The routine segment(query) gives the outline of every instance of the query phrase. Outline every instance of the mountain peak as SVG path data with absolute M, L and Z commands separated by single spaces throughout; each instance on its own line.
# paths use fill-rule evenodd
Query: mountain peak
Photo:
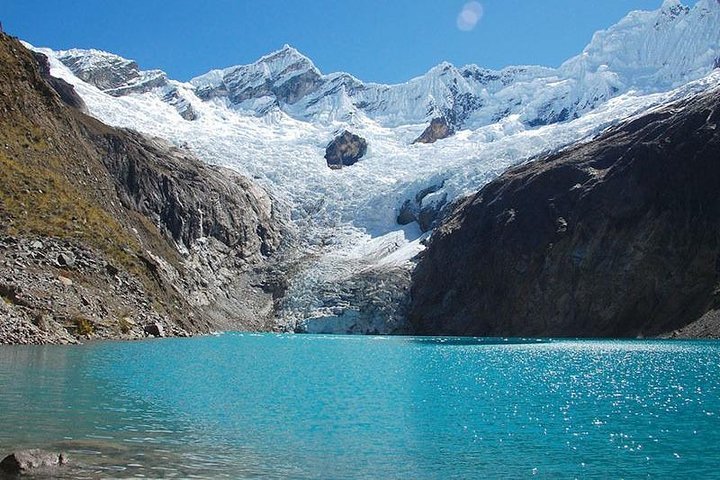
M 308 65 L 310 67 L 315 68 L 314 64 L 311 59 L 289 44 L 284 44 L 284 46 L 280 49 L 263 56 L 253 64 L 261 64 L 276 63 L 280 62 L 285 63 L 300 63 Z
M 661 10 L 670 10 L 678 7 L 679 6 L 683 6 L 682 2 L 679 0 L 664 0 L 662 6 L 661 5 Z
M 290 54 L 299 54 L 300 52 L 295 48 L 286 42 L 281 49 L 280 48 L 279 52 L 286 52 Z
M 690 12 L 690 8 L 685 5 L 679 0 L 664 0 L 662 5 L 659 11 L 659 16 L 662 18 L 667 18 L 672 20 L 682 15 L 686 14 Z

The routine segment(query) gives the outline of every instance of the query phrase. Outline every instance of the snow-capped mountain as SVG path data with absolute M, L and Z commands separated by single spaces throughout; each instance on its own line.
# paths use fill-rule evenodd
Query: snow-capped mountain
M 665 0 L 659 11 L 634 11 L 611 28 L 597 33 L 582 53 L 554 69 L 535 66 L 510 67 L 497 71 L 470 65 L 458 68 L 448 63 L 439 64 L 424 75 L 397 86 L 365 83 L 346 73 L 322 74 L 310 59 L 288 45 L 252 64 L 211 71 L 190 81 L 190 89 L 202 100 L 220 99 L 236 110 L 261 115 L 279 109 L 297 119 L 309 121 L 342 121 L 364 115 L 387 127 L 424 122 L 443 115 L 457 128 L 487 126 L 511 115 L 519 115 L 522 122 L 532 127 L 576 118 L 612 97 L 632 89 L 647 92 L 663 91 L 703 76 L 720 61 L 720 3 L 716 0 L 702 0 L 693 8 L 682 5 L 679 0 Z M 161 70 L 140 71 L 136 63 L 104 52 L 74 50 L 60 53 L 59 59 L 80 78 L 115 96 L 155 90 L 190 120 L 195 117 L 189 101 Z
M 582 53 L 556 68 L 534 66 L 510 67 L 497 71 L 471 66 L 459 68 L 444 62 L 418 78 L 396 85 L 365 83 L 346 73 L 322 74 L 309 59 L 288 45 L 252 64 L 212 71 L 188 82 L 176 82 L 160 71 L 142 72 L 135 63 L 107 53 L 88 50 L 44 51 L 50 58 L 52 73 L 74 85 L 93 115 L 111 125 L 131 128 L 167 139 L 189 149 L 208 162 L 229 166 L 259 181 L 289 210 L 304 244 L 298 247 L 306 260 L 290 283 L 283 312 L 289 323 L 303 322 L 310 331 L 387 331 L 392 315 L 377 306 L 389 303 L 373 286 L 388 283 L 399 293 L 412 257 L 422 249 L 423 234 L 414 224 L 402 227 L 396 222 L 404 207 L 418 214 L 439 208 L 463 195 L 474 192 L 508 168 L 536 156 L 590 138 L 620 120 L 720 83 L 720 70 L 711 74 L 720 59 L 720 1 L 700 0 L 692 9 L 668 0 L 655 12 L 633 12 L 614 26 L 596 34 Z M 368 141 L 368 153 L 351 168 L 330 171 L 323 157 L 329 141 L 346 128 Z M 432 118 L 443 116 L 453 125 L 456 135 L 433 144 L 413 144 Z
M 153 93 L 160 96 L 162 100 L 174 106 L 182 117 L 187 120 L 192 120 L 196 118 L 194 110 L 185 95 L 181 92 L 181 83 L 169 80 L 165 72 L 158 70 L 142 71 L 136 62 L 110 53 L 97 50 L 87 50 L 73 49 L 65 51 L 57 52 L 57 57 L 82 80 L 95 86 L 107 94 L 118 97 L 131 94 Z

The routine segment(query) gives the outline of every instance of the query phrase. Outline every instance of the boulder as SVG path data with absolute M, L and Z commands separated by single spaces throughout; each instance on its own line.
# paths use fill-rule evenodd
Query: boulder
M 432 119 L 431 123 L 417 139 L 412 143 L 425 143 L 427 144 L 436 142 L 438 140 L 448 138 L 454 134 L 454 130 L 445 117 L 437 117 Z
M 57 260 L 57 264 L 62 267 L 66 267 L 70 268 L 74 266 L 76 261 L 74 254 L 67 252 L 62 252 L 58 255 Z
M 158 338 L 162 338 L 165 337 L 165 333 L 163 325 L 159 323 L 155 322 L 147 325 L 144 328 L 144 333 L 146 336 L 150 336 Z
M 54 468 L 62 466 L 67 463 L 67 458 L 63 453 L 49 452 L 37 449 L 31 449 L 27 450 L 21 450 L 13 453 L 4 458 L 0 463 L 0 471 L 11 474 L 19 474 L 42 468 Z
M 325 157 L 328 166 L 332 169 L 339 169 L 345 166 L 349 166 L 354 164 L 367 153 L 367 141 L 363 138 L 346 130 L 338 136 L 327 146 Z

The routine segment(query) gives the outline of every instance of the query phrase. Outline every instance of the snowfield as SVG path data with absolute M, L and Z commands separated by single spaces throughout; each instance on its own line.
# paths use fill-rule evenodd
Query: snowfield
M 38 50 L 50 57 L 52 74 L 73 84 L 88 106 L 90 114 L 109 124 L 161 137 L 190 150 L 206 162 L 233 168 L 262 184 L 289 214 L 298 233 L 297 257 L 306 259 L 291 282 L 281 321 L 290 329 L 300 326 L 312 332 L 384 332 L 402 329 L 402 312 L 386 311 L 377 305 L 395 300 L 370 287 L 387 281 L 386 289 L 405 289 L 413 257 L 422 250 L 425 234 L 414 224 L 403 227 L 396 222 L 400 207 L 424 189 L 435 187 L 421 202 L 443 204 L 477 190 L 510 167 L 577 142 L 590 139 L 608 127 L 667 102 L 720 84 L 720 70 L 711 71 L 720 57 L 720 1 L 702 0 L 691 10 L 675 0 L 667 0 L 658 12 L 634 12 L 607 31 L 597 33 L 584 52 L 556 69 L 540 67 L 509 68 L 497 73 L 471 66 L 458 69 L 446 63 L 405 84 L 389 86 L 365 84 L 347 74 L 322 75 L 308 60 L 289 46 L 250 65 L 214 71 L 186 83 L 168 80 L 161 71 L 141 72 L 128 79 L 128 87 L 101 88 L 78 77 L 113 61 L 124 72 L 129 63 L 103 52 Z M 368 140 L 368 154 L 356 164 L 336 171 L 328 168 L 323 157 L 329 140 L 346 128 Z M 412 144 L 435 115 L 453 116 L 459 130 L 453 137 L 430 144 Z M 298 99 L 284 97 L 282 85 L 307 79 L 321 86 Z M 192 106 L 195 120 L 185 120 L 178 109 Z M 72 57 L 74 70 L 66 66 Z

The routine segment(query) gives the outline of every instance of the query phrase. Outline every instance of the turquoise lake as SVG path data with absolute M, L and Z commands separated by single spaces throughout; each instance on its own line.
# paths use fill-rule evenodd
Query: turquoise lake
M 217 336 L 124 343 L 96 343 L 80 346 L 0 346 L 0 455 L 25 446 L 68 451 L 74 465 L 64 472 L 67 478 L 282 478 L 311 479 L 636 478 L 720 478 L 720 343 L 700 341 L 520 341 L 510 340 L 228 334 Z

